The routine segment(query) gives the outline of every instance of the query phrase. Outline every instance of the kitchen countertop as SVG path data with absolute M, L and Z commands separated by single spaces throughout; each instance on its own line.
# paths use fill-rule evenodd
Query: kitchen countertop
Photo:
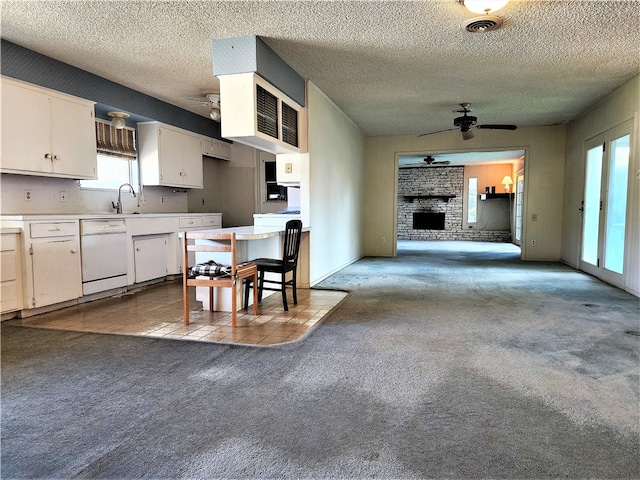
M 236 240 L 256 240 L 274 237 L 284 234 L 284 227 L 270 226 L 243 226 L 239 227 L 234 227 L 214 229 L 189 231 L 189 236 L 192 238 L 201 238 L 206 239 L 206 235 L 214 233 L 216 234 L 225 233 L 236 233 Z M 306 232 L 310 231 L 310 227 L 306 227 L 301 231 Z
M 25 221 L 32 221 L 58 219 L 64 220 L 103 219 L 140 218 L 175 217 L 203 216 L 210 215 L 219 215 L 219 212 L 209 212 L 205 213 L 124 213 L 120 214 L 112 213 L 74 214 L 29 214 L 7 215 L 0 215 L 0 220 Z

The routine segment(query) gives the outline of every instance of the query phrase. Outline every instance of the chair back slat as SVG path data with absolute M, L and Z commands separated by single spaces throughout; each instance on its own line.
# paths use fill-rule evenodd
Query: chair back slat
M 187 252 L 231 252 L 231 263 L 232 269 L 231 274 L 235 276 L 237 263 L 236 252 L 236 236 L 235 232 L 229 233 L 212 234 L 203 232 L 189 231 L 185 231 L 183 234 L 183 238 L 185 254 L 184 256 L 186 265 Z M 187 240 L 197 240 L 202 239 L 214 241 L 219 241 L 230 242 L 227 244 L 189 244 Z
M 300 243 L 301 239 L 302 223 L 300 220 L 289 220 L 286 224 L 285 229 L 285 233 L 283 253 L 283 261 L 286 263 L 297 265 Z
M 228 252 L 232 251 L 231 246 L 229 245 L 187 245 L 187 250 L 197 252 Z

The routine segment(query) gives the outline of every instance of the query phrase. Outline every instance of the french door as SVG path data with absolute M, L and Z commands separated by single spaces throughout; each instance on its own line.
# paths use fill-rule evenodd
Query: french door
M 584 196 L 582 208 L 583 214 L 582 246 L 580 269 L 619 287 L 624 287 L 625 244 L 628 203 L 628 190 L 630 155 L 630 146 L 632 122 L 628 121 L 586 142 L 586 163 Z

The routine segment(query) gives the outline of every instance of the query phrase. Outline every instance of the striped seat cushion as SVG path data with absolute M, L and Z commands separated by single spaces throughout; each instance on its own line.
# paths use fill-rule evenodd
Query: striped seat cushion
M 211 261 L 205 263 L 199 264 L 193 266 L 189 268 L 189 273 L 191 277 L 200 276 L 217 277 L 226 276 L 230 276 L 232 267 L 229 265 L 223 265 L 219 264 L 213 260 L 209 260 Z
M 203 276 L 207 276 L 211 278 L 227 276 L 231 275 L 232 266 L 220 264 L 211 259 L 210 261 L 190 267 L 189 272 L 189 277 Z M 243 267 L 252 263 L 252 262 L 237 263 L 237 269 L 241 269 Z

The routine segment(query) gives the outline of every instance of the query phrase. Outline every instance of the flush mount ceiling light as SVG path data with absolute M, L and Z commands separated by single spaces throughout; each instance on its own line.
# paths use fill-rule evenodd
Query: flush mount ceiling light
M 502 8 L 507 4 L 509 0 L 458 0 L 460 4 L 464 5 L 467 9 L 474 13 L 483 14 L 490 14 L 494 13 Z
M 210 103 L 211 107 L 209 115 L 211 119 L 217 122 L 221 121 L 220 102 L 220 94 L 207 94 L 206 97 Z
M 111 117 L 112 117 L 112 119 L 111 123 L 114 128 L 119 129 L 123 129 L 125 126 L 125 119 L 130 117 L 131 116 L 127 113 L 121 112 L 108 112 L 107 115 Z

